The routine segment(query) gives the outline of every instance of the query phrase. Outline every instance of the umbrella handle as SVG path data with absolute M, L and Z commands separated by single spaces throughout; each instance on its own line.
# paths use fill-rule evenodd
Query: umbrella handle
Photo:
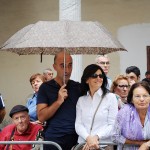
M 64 73 L 63 82 L 65 85 L 65 71 L 66 67 L 65 60 L 65 49 L 64 51 Z

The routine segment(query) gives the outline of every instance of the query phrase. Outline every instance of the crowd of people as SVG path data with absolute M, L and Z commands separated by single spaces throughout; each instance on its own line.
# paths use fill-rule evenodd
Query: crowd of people
M 125 70 L 125 74 L 119 74 L 113 81 L 107 76 L 110 68 L 110 60 L 107 55 L 103 55 L 99 56 L 95 59 L 96 63 L 90 64 L 84 70 L 81 79 L 81 83 L 71 80 L 70 78 L 72 71 L 73 61 L 71 55 L 66 52 L 62 51 L 55 55 L 53 67 L 56 72 L 56 76 L 54 77 L 51 68 L 44 69 L 43 74 L 37 73 L 32 75 L 29 80 L 34 92 L 31 98 L 27 102 L 26 106 L 22 105 L 17 105 L 12 108 L 9 114 L 13 123 L 3 128 L 0 132 L 0 141 L 32 141 L 37 140 L 42 137 L 43 140 L 55 142 L 61 146 L 62 150 L 73 150 L 77 144 L 85 143 L 84 144 L 81 149 L 84 150 L 96 150 L 100 149 L 109 150 L 113 150 L 117 149 L 120 150 L 148 150 L 150 143 L 150 105 L 149 107 L 150 99 L 150 86 L 149 82 L 150 76 L 150 72 L 147 71 L 143 80 L 140 79 L 140 69 L 136 66 L 130 66 Z M 34 145 L 21 145 L 18 144 L 14 145 L 0 145 L 0 149 L 13 149 L 17 150 L 32 149 Z M 6 113 L 4 104 L 1 94 L 0 96 L 0 120 L 1 123 Z M 44 144 L 44 150 L 57 150 L 56 146 Z M 109 143 L 113 142 L 118 146 L 108 145 L 110 144 L 100 145 L 104 142 Z

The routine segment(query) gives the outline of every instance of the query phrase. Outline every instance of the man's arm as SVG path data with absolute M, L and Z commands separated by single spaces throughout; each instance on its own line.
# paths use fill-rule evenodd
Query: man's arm
M 1 124 L 6 114 L 6 111 L 4 102 L 1 94 L 0 95 L 0 122 Z
M 66 88 L 65 90 L 66 85 L 63 85 L 60 89 L 58 93 L 58 98 L 52 105 L 48 106 L 48 104 L 42 103 L 38 104 L 37 106 L 37 110 L 38 120 L 42 122 L 43 122 L 49 119 L 53 116 L 64 101 L 68 95 L 67 92 Z
M 1 108 L 3 109 L 0 109 L 0 122 L 1 124 L 5 116 L 6 112 L 5 108 Z

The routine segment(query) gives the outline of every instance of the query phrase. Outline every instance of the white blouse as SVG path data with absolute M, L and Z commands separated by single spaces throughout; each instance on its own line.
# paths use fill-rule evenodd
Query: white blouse
M 91 133 L 91 135 L 98 135 L 101 142 L 111 142 L 111 131 L 113 126 L 115 122 L 115 120 L 118 110 L 118 106 L 115 94 L 111 93 L 107 93 L 109 94 L 106 94 L 101 103 L 96 114 L 93 126 Z M 94 94 L 93 99 L 88 92 L 86 96 L 84 96 L 80 97 L 77 103 L 76 110 L 76 115 L 75 128 L 78 135 L 79 135 L 78 142 L 79 143 L 85 142 L 85 141 L 89 134 L 90 136 L 90 129 L 93 117 L 93 116 L 101 98 L 102 92 L 101 88 Z

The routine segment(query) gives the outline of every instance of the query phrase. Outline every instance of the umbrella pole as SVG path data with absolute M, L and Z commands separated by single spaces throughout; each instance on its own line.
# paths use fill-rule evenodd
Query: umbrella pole
M 65 71 L 66 67 L 65 60 L 65 49 L 64 51 L 64 73 L 63 82 L 65 85 Z

